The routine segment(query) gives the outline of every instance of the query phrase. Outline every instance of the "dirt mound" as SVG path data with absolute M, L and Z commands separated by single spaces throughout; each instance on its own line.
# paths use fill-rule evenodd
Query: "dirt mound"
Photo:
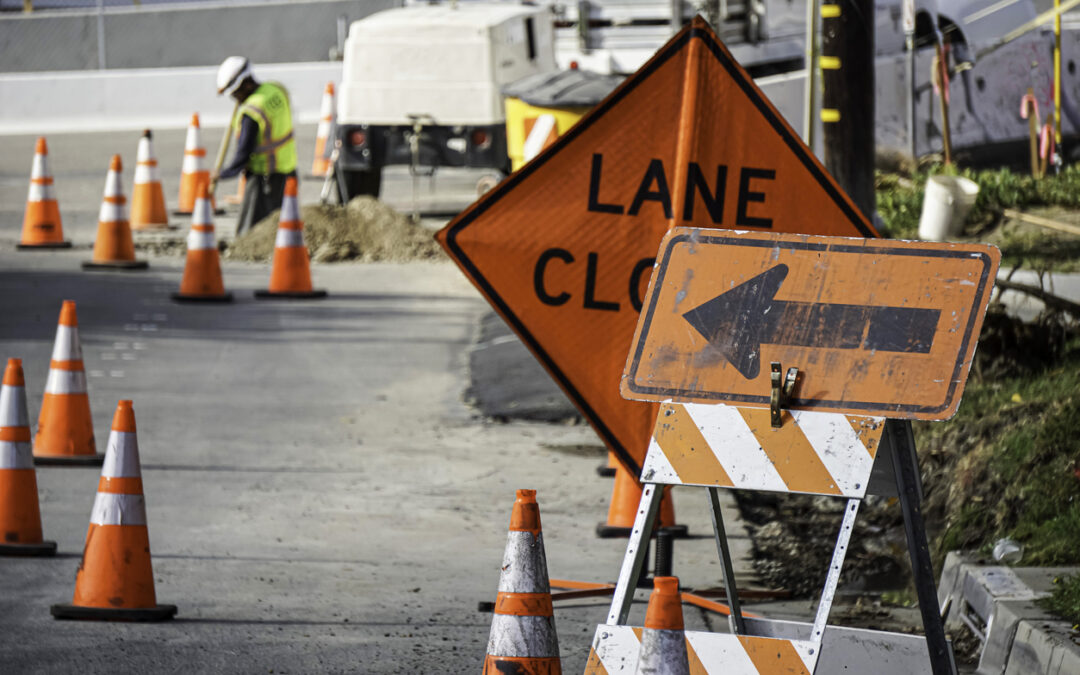
M 301 212 L 304 223 L 304 238 L 314 262 L 352 261 L 373 262 L 379 261 L 398 262 L 433 259 L 442 256 L 441 249 L 435 241 L 431 232 L 415 224 L 383 203 L 371 197 L 362 196 L 354 198 L 346 206 L 310 204 L 302 207 Z M 225 258 L 249 261 L 269 261 L 272 255 L 278 222 L 279 212 L 275 211 L 257 224 L 253 229 L 235 240 L 225 252 Z

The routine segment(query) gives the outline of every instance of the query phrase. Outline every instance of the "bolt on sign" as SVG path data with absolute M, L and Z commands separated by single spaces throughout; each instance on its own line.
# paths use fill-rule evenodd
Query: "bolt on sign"
M 1000 260 L 1000 250 L 990 245 L 898 241 L 675 228 L 665 237 L 626 365 L 621 387 L 625 396 L 645 400 L 728 404 L 752 407 L 770 407 L 770 362 L 798 368 L 798 378 L 784 408 L 926 420 L 949 419 L 958 408 Z
M 452 258 L 535 355 L 623 463 L 636 473 L 649 443 L 657 406 L 623 399 L 617 385 L 661 237 L 673 226 L 875 237 L 873 229 L 699 16 L 567 133 L 448 224 L 436 236 Z

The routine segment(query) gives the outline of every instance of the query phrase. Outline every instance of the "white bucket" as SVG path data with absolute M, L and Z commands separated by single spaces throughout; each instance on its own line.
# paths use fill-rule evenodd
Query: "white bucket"
M 960 236 L 965 219 L 975 202 L 979 189 L 976 183 L 965 177 L 939 175 L 930 177 L 927 182 L 918 232 L 920 240 L 942 241 Z

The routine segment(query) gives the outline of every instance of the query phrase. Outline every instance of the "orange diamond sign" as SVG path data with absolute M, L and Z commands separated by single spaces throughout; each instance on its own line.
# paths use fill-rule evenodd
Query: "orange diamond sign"
M 877 236 L 870 225 L 699 16 L 565 135 L 448 224 L 437 236 L 447 252 L 535 355 L 612 450 L 635 475 L 645 455 L 656 416 L 656 404 L 628 401 L 619 396 L 620 378 L 661 238 L 671 227 L 684 226 L 863 237 Z

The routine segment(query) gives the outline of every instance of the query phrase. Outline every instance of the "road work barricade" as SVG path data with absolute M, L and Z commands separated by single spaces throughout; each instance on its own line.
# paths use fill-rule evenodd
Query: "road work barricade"
M 69 248 L 72 243 L 64 240 L 60 213 L 55 194 L 53 177 L 49 169 L 47 144 L 45 137 L 38 137 L 36 144 L 21 238 L 18 249 L 27 249 Z
M 171 618 L 177 613 L 176 605 L 157 605 L 154 585 L 134 413 L 131 401 L 121 400 L 115 412 L 97 492 L 92 509 L 84 550 L 77 574 L 73 601 L 69 604 L 58 604 L 51 607 L 51 614 L 58 619 L 80 619 L 126 621 L 157 621 Z
M 104 191 L 103 201 L 99 213 L 99 220 L 92 260 L 83 263 L 83 269 L 143 270 L 148 267 L 148 262 L 135 259 L 133 239 L 128 217 L 127 206 L 122 183 L 122 161 L 120 155 L 114 155 L 111 160 Z
M 55 554 L 57 543 L 43 540 L 36 476 L 34 467 L 24 379 L 21 359 L 8 359 L 0 392 L 0 556 L 42 556 Z
M 75 301 L 64 300 L 61 310 L 33 448 L 35 463 L 39 465 L 101 465 L 105 455 L 97 454 L 78 327 Z
M 538 675 L 558 675 L 562 672 L 538 505 L 535 490 L 518 490 L 512 513 L 487 651 L 483 669 L 484 675 L 496 675 L 500 673 L 526 673 Z

